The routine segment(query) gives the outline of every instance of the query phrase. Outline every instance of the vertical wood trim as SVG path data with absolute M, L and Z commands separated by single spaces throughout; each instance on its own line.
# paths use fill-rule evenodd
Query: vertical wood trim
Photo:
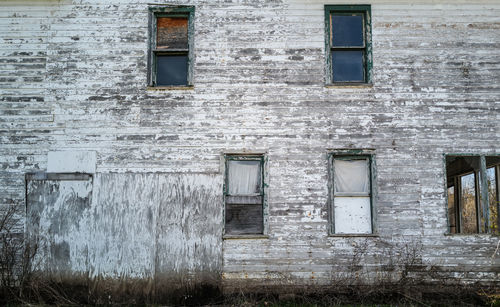
M 489 197 L 487 180 L 486 165 L 486 158 L 483 154 L 480 158 L 480 162 L 479 185 L 480 194 L 479 192 L 480 200 L 480 206 L 482 210 L 482 214 L 485 220 L 484 225 L 480 225 L 484 228 L 484 233 L 490 233 L 489 224 Z M 480 221 L 480 215 L 478 215 Z M 480 231 L 481 233 L 481 227 Z
M 327 159 L 328 167 L 327 165 L 328 177 L 328 184 L 327 182 L 328 190 L 328 203 L 327 207 L 328 211 L 328 234 L 330 235 L 335 234 L 334 211 L 333 197 L 334 191 L 334 171 L 333 154 L 329 152 Z
M 496 189 L 496 195 L 497 223 L 497 233 L 500 233 L 500 181 L 499 183 L 500 175 L 500 165 L 498 165 L 495 167 L 495 171 Z

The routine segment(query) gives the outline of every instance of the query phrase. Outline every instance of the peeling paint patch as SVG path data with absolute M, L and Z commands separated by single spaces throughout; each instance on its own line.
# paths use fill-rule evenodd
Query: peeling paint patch
M 56 173 L 60 172 L 64 172 L 95 173 L 96 169 L 96 165 L 97 155 L 95 151 L 49 151 L 48 154 L 48 160 L 47 171 Z

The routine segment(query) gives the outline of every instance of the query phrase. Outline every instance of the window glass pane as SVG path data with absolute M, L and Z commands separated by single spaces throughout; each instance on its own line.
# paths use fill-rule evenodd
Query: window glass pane
M 462 233 L 478 233 L 477 224 L 476 197 L 475 184 L 475 174 L 473 173 L 461 177 L 461 213 Z
M 499 205 L 497 186 L 498 182 L 497 181 L 495 166 L 487 169 L 487 179 L 488 189 L 489 201 L 490 227 L 490 231 L 494 233 L 499 231 L 498 218 L 498 203 Z
M 263 234 L 263 210 L 261 204 L 255 205 L 251 205 L 247 204 L 243 205 L 239 204 L 226 204 L 225 225 L 225 234 Z
M 372 233 L 371 218 L 370 197 L 335 197 L 334 202 L 334 219 L 335 233 L 344 233 L 353 234 Z
M 343 82 L 356 81 L 360 82 L 364 81 L 364 75 L 363 58 L 364 52 L 360 50 L 348 51 L 332 51 L 333 79 L 334 82 Z
M 449 221 L 450 233 L 457 233 L 456 224 L 456 217 L 455 196 L 455 188 L 456 187 L 452 186 L 448 188 L 448 215 Z
M 228 162 L 228 180 L 228 195 L 237 195 L 260 194 L 261 186 L 261 172 L 260 161 L 237 161 L 233 160 Z
M 334 180 L 335 192 L 360 192 L 369 193 L 369 166 L 368 159 L 358 160 L 340 160 L 334 159 Z
M 156 58 L 157 62 L 156 81 L 157 85 L 187 85 L 187 81 L 188 59 L 187 55 L 157 55 Z
M 158 17 L 157 20 L 157 48 L 160 49 L 166 48 L 171 49 L 188 49 L 188 18 L 170 17 Z
M 332 15 L 332 44 L 334 47 L 347 46 L 353 46 L 362 47 L 364 46 L 363 39 L 363 16 L 361 15 L 350 16 L 342 15 Z

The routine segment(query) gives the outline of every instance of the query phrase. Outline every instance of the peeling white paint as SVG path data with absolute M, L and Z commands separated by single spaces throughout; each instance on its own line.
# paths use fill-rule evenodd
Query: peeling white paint
M 70 240 L 70 270 L 88 270 L 92 276 L 151 278 L 158 267 L 165 275 L 194 270 L 223 271 L 230 285 L 251 276 L 257 285 L 269 278 L 276 282 L 307 283 L 314 275 L 314 282 L 331 283 L 331 273 L 353 258 L 352 242 L 369 241 L 369 254 L 386 255 L 386 246 L 400 246 L 406 239 L 423 245 L 422 258 L 424 264 L 445 267 L 450 277 L 461 278 L 464 282 L 497 281 L 500 257 L 490 258 L 499 239 L 490 235 L 445 236 L 447 225 L 442 154 L 447 153 L 499 153 L 499 75 L 500 7 L 498 0 L 420 1 L 371 0 L 373 23 L 373 85 L 364 87 L 325 87 L 324 0 L 247 1 L 181 1 L 196 6 L 195 29 L 194 87 L 188 90 L 156 91 L 146 90 L 147 62 L 147 7 L 151 1 L 111 0 L 102 5 L 93 1 L 0 1 L 0 70 L 3 74 L 0 83 L 0 205 L 25 204 L 24 173 L 33 171 L 97 173 L 93 185 L 91 209 L 74 220 L 69 232 L 50 233 L 57 245 Z M 327 150 L 337 148 L 375 148 L 377 168 L 377 237 L 328 237 Z M 266 152 L 269 160 L 269 239 L 222 240 L 222 192 L 221 153 L 246 151 Z M 72 213 L 61 199 L 42 212 L 43 233 L 62 216 Z M 175 201 L 197 193 L 203 190 L 209 201 Z M 88 264 L 84 266 L 82 241 L 89 244 Z M 370 268 L 380 268 L 376 259 L 367 259 Z M 79 197 L 86 192 L 73 187 Z M 467 274 L 471 267 L 478 275 Z M 208 219 L 205 209 L 213 213 Z
M 47 159 L 47 172 L 62 173 L 68 173 L 72 172 L 81 173 L 95 173 L 96 169 L 96 165 L 97 155 L 95 151 L 49 151 Z

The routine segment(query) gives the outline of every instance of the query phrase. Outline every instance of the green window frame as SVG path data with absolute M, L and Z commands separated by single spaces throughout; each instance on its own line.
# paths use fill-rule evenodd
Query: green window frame
M 368 84 L 372 84 L 372 45 L 371 41 L 372 36 L 371 5 L 325 5 L 325 47 L 326 69 L 326 85 L 345 85 Z M 333 29 L 334 25 L 332 19 L 335 16 L 362 16 L 362 43 L 351 45 L 335 45 L 333 42 L 333 35 L 334 31 L 345 31 L 342 29 Z M 345 64 L 345 56 L 349 54 L 353 58 L 362 61 L 362 77 L 354 80 L 348 80 L 344 77 L 336 77 L 341 74 L 335 72 L 350 65 L 339 68 Z M 334 53 L 339 55 L 334 59 Z M 357 53 L 357 56 L 353 57 L 352 56 Z M 340 54 L 344 55 L 343 59 Z
M 267 231 L 266 226 L 267 212 L 265 188 L 266 186 L 265 162 L 266 160 L 264 154 L 225 154 L 225 162 L 224 199 L 225 206 L 224 215 L 225 224 L 224 231 L 225 236 L 229 236 L 264 235 Z M 242 185 L 251 175 L 257 175 L 259 179 L 254 178 L 254 184 L 257 183 L 256 191 L 250 193 L 238 191 L 241 188 L 236 188 L 232 185 Z M 255 174 L 255 170 L 245 173 L 244 169 L 245 162 L 247 167 L 258 166 L 258 173 Z M 242 174 L 249 177 L 240 180 Z M 244 168 L 237 168 L 238 164 Z
M 376 215 L 375 214 L 375 199 L 376 193 L 375 182 L 376 178 L 375 155 L 371 150 L 349 150 L 345 151 L 340 151 L 330 152 L 328 156 L 329 174 L 329 204 L 328 208 L 329 226 L 329 235 L 350 235 L 369 236 L 375 234 Z M 355 171 L 347 169 L 350 167 L 349 163 L 361 162 L 361 164 L 357 163 L 355 167 L 359 167 L 363 165 L 362 161 L 366 161 L 366 177 L 364 178 L 349 175 Z M 368 186 L 362 191 L 349 191 L 349 186 L 358 186 L 361 184 Z M 338 162 L 345 162 L 342 170 Z M 363 184 L 354 180 L 366 180 Z M 344 189 L 338 188 L 343 181 Z M 337 171 L 336 166 L 339 168 Z
M 194 40 L 194 18 L 195 8 L 192 6 L 155 6 L 149 8 L 149 33 L 148 56 L 148 74 L 147 78 L 148 86 L 153 87 L 193 87 L 193 60 L 194 56 L 193 52 Z M 159 18 L 183 19 L 187 19 L 187 46 L 170 48 L 158 46 L 158 22 Z M 164 72 L 170 69 L 168 65 L 159 69 L 159 62 L 170 59 L 174 59 L 174 56 L 187 62 L 185 65 L 179 62 L 178 71 L 183 75 L 174 81 L 164 80 L 168 78 Z
M 444 154 L 445 174 L 445 184 L 447 211 L 448 234 L 460 234 L 499 233 L 500 219 L 500 155 L 460 154 Z

